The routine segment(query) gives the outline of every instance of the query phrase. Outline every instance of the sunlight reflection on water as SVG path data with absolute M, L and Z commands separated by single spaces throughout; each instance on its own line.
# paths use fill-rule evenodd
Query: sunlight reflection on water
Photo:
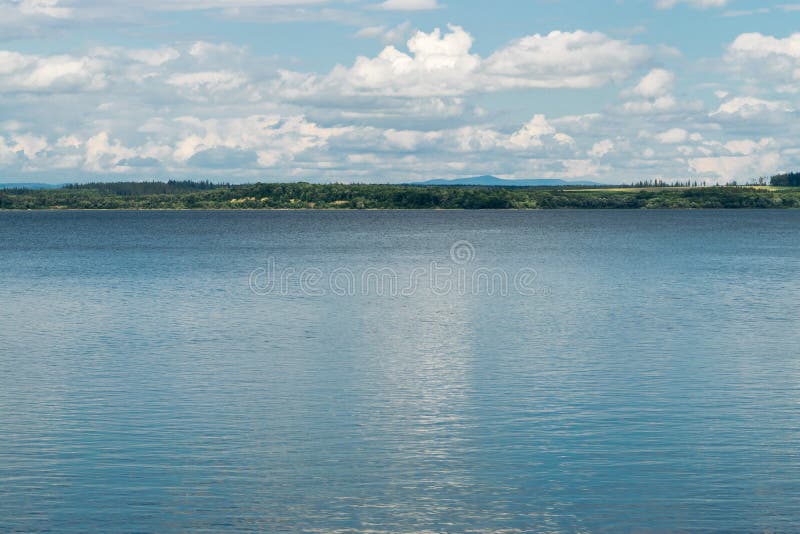
M 800 244 L 797 212 L 347 212 L 211 213 L 31 212 L 0 215 L 0 531 L 204 531 L 235 530 L 344 532 L 725 530 L 729 531 L 791 530 L 800 520 L 800 458 L 798 452 Z M 515 271 L 531 267 L 549 292 L 535 295 L 435 294 L 423 287 L 410 296 L 255 294 L 248 287 L 249 274 L 271 256 L 294 268 L 394 268 L 401 274 L 449 257 L 454 242 L 473 244 L 475 266 Z

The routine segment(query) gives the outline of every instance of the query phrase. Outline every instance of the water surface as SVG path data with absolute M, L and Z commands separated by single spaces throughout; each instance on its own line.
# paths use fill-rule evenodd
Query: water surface
M 0 531 L 119 532 L 254 531 L 373 532 L 790 531 L 800 523 L 800 211 L 518 212 L 0 212 Z M 311 291 L 290 275 L 285 290 L 252 291 L 251 274 L 271 259 L 280 272 L 350 273 L 393 272 L 400 281 L 434 265 L 459 271 L 536 272 L 531 291 L 437 290 L 424 280 L 403 295 L 375 286 L 338 294 L 324 287 Z M 473 254 L 454 263 L 450 249 L 459 241 Z

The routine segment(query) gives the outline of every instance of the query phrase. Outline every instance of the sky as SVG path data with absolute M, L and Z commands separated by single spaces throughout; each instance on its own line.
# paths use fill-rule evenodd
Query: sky
M 215 181 L 406 182 L 490 174 L 509 179 L 554 178 L 628 184 L 641 179 L 690 180 L 723 183 L 800 169 L 800 3 L 781 0 L 211 0 L 0 0 L 0 182 L 78 182 L 99 180 L 210 179 Z

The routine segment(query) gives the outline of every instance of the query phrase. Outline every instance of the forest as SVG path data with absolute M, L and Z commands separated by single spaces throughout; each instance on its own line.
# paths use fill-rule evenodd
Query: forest
M 698 187 L 691 185 L 672 186 L 654 183 L 641 183 L 636 186 L 583 187 L 418 186 L 410 185 L 277 183 L 261 183 L 237 185 L 213 183 L 209 181 L 123 182 L 75 184 L 52 189 L 0 189 L 0 209 L 334 209 L 649 209 L 800 208 L 800 177 L 800 173 L 773 176 L 770 186 L 763 185 Z
M 771 185 L 779 187 L 800 187 L 800 172 L 796 172 L 790 173 L 776 175 L 771 178 Z

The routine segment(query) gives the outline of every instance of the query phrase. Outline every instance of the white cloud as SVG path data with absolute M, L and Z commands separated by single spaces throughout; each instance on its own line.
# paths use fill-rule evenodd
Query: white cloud
M 782 39 L 759 33 L 747 33 L 739 35 L 729 47 L 730 53 L 756 59 L 760 59 L 769 58 L 773 56 L 785 56 L 795 60 L 800 59 L 800 33 L 796 33 L 786 38 Z
M 605 139 L 594 144 L 587 154 L 595 158 L 601 158 L 607 155 L 613 150 L 615 146 L 614 142 L 609 139 Z
M 181 55 L 178 51 L 170 47 L 163 47 L 165 48 L 153 49 L 142 49 L 132 50 L 128 52 L 129 56 L 136 61 L 152 66 L 160 66 L 170 61 L 177 59 Z
M 766 100 L 753 97 L 734 97 L 722 103 L 717 110 L 710 114 L 713 116 L 733 116 L 744 119 L 751 119 L 764 116 L 774 112 L 791 112 L 792 110 L 788 105 L 782 102 Z
M 102 58 L 88 56 L 80 57 L 65 55 L 43 56 L 27 55 L 9 51 L 0 51 L 0 93 L 7 92 L 45 91 L 60 90 L 64 91 L 81 90 L 96 90 L 103 89 L 107 82 L 105 71 L 107 65 Z
M 247 82 L 246 76 L 238 73 L 227 71 L 203 71 L 189 73 L 177 74 L 170 76 L 166 81 L 167 84 L 183 90 L 187 96 L 204 101 L 211 95 L 229 91 L 243 87 Z
M 12 150 L 16 152 L 21 152 L 29 158 L 33 158 L 39 153 L 45 150 L 48 146 L 47 140 L 42 136 L 30 134 L 20 134 L 12 136 L 12 140 L 14 143 Z
M 389 45 L 375 58 L 359 57 L 351 68 L 337 67 L 319 84 L 314 83 L 314 77 L 298 77 L 314 91 L 329 89 L 346 94 L 376 94 L 388 96 L 453 96 L 465 93 L 464 83 L 468 83 L 481 65 L 481 57 L 469 53 L 473 41 L 471 36 L 460 27 L 452 26 L 449 33 L 444 34 L 438 29 L 430 33 L 418 32 L 407 42 L 409 55 Z M 291 73 L 283 79 L 291 84 L 298 75 Z
M 389 29 L 385 26 L 369 26 L 361 29 L 354 34 L 359 38 L 373 39 L 378 38 L 385 44 L 397 44 L 403 42 L 406 38 L 411 26 L 409 21 L 407 21 Z
M 356 58 L 323 73 L 287 71 L 278 74 L 278 65 L 301 60 L 259 55 L 246 46 L 215 42 L 161 43 L 150 48 L 98 47 L 55 55 L 0 51 L 0 96 L 5 114 L 0 126 L 0 166 L 8 176 L 51 173 L 54 182 L 89 178 L 95 175 L 217 177 L 226 179 L 397 180 L 484 173 L 515 177 L 589 178 L 602 181 L 633 181 L 645 176 L 684 178 L 689 171 L 716 180 L 743 179 L 800 166 L 800 132 L 793 113 L 798 103 L 793 95 L 769 92 L 776 79 L 791 86 L 792 68 L 773 72 L 758 64 L 795 66 L 791 39 L 740 41 L 725 52 L 725 70 L 714 72 L 713 83 L 681 84 L 684 91 L 717 92 L 715 106 L 677 98 L 681 69 L 688 61 L 600 33 L 558 32 L 522 37 L 496 49 L 477 53 L 470 33 L 456 25 L 443 31 L 415 32 L 403 46 L 385 46 L 381 52 Z M 394 43 L 412 27 L 407 22 L 394 27 L 398 17 L 372 10 L 360 36 Z M 587 110 L 583 115 L 555 116 L 549 103 L 565 94 Z M 621 87 L 612 91 L 591 90 L 617 82 Z M 668 68 L 651 68 L 655 56 Z M 379 0 L 352 6 L 378 5 Z
M 405 151 L 417 151 L 427 149 L 448 152 L 475 153 L 487 153 L 509 151 L 521 155 L 544 148 L 567 147 L 574 145 L 575 141 L 570 135 L 556 130 L 544 115 L 535 115 L 532 119 L 511 134 L 504 134 L 492 128 L 476 126 L 469 126 L 447 130 L 422 131 L 389 129 L 382 133 L 389 149 L 397 149 Z
M 11 74 L 31 64 L 32 60 L 28 56 L 12 51 L 0 51 L 0 75 L 4 75 Z
M 198 41 L 191 44 L 187 52 L 196 60 L 201 63 L 215 62 L 222 64 L 230 63 L 232 61 L 237 61 L 248 54 L 247 47 L 236 46 L 229 43 L 215 43 L 204 41 Z
M 675 78 L 673 73 L 664 69 L 653 69 L 641 79 L 637 86 L 633 89 L 632 93 L 641 97 L 648 99 L 656 99 L 669 94 L 673 90 Z
M 725 149 L 729 151 L 730 153 L 740 155 L 751 155 L 757 152 L 759 152 L 776 144 L 775 140 L 771 138 L 763 138 L 762 140 L 756 141 L 748 139 L 734 140 L 728 142 L 724 144 Z
M 671 94 L 651 100 L 642 100 L 626 102 L 623 105 L 623 111 L 640 114 L 644 114 L 664 112 L 672 110 L 677 106 L 677 102 Z
M 108 132 L 104 131 L 93 136 L 86 141 L 85 146 L 85 159 L 83 164 L 83 168 L 89 171 L 96 172 L 122 172 L 124 169 L 115 169 L 118 163 L 125 158 L 133 157 L 135 153 L 132 149 L 124 147 L 119 140 L 111 140 Z
M 76 148 L 80 147 L 82 143 L 76 136 L 72 135 L 68 135 L 59 138 L 56 143 L 56 146 L 62 148 Z
M 42 15 L 48 17 L 59 19 L 69 18 L 73 16 L 74 10 L 68 7 L 59 6 L 59 0 L 23 0 L 18 3 L 18 8 L 21 13 L 27 15 Z
M 173 143 L 176 148 L 173 154 L 175 159 L 180 162 L 187 162 L 194 156 L 209 149 L 222 148 L 256 152 L 258 163 L 263 166 L 271 166 L 282 160 L 288 160 L 309 149 L 322 149 L 332 137 L 342 135 L 348 132 L 350 128 L 325 128 L 307 120 L 301 116 L 284 117 L 276 116 L 253 115 L 247 117 L 223 120 L 202 120 L 195 117 L 184 117 L 177 120 L 179 125 L 178 140 Z
M 400 131 L 393 129 L 389 129 L 382 133 L 391 148 L 407 151 L 413 151 L 418 150 L 425 145 L 429 145 L 441 138 L 441 132 L 425 132 L 404 130 Z
M 544 115 L 536 115 L 525 125 L 518 131 L 513 134 L 510 139 L 510 145 L 515 148 L 524 149 L 535 147 L 539 147 L 543 145 L 542 136 L 552 136 L 557 133 L 556 129 L 549 123 Z
M 688 162 L 690 169 L 695 172 L 716 177 L 718 182 L 726 182 L 732 180 L 748 180 L 778 172 L 784 162 L 779 141 L 770 137 L 765 137 L 758 140 L 750 139 L 734 139 L 723 142 L 713 141 L 705 141 L 701 151 L 702 157 L 689 158 Z
M 382 37 L 387 32 L 387 27 L 383 25 L 379 26 L 371 26 L 362 28 L 355 33 L 355 37 L 369 39 Z
M 653 69 L 641 79 L 635 87 L 622 92 L 622 96 L 628 99 L 622 106 L 624 111 L 629 113 L 642 114 L 662 113 L 674 110 L 679 105 L 672 93 L 675 81 L 675 77 L 672 72 L 664 69 Z
M 777 86 L 778 92 L 791 93 L 800 92 L 800 33 L 796 33 L 784 38 L 779 38 L 759 33 L 747 33 L 739 35 L 728 47 L 725 59 L 728 65 L 741 75 L 757 84 L 766 82 Z
M 722 156 L 695 158 L 688 160 L 691 171 L 705 175 L 711 175 L 718 178 L 723 182 L 730 180 L 747 180 L 757 177 L 777 172 L 781 163 L 781 156 L 776 151 L 761 155 L 737 156 Z
M 728 0 L 656 0 L 656 7 L 659 9 L 669 9 L 681 4 L 685 4 L 691 7 L 701 9 L 706 9 L 716 7 L 724 7 L 728 4 Z
M 520 39 L 499 50 L 486 59 L 484 69 L 493 85 L 500 88 L 587 88 L 600 86 L 627 78 L 634 69 L 651 56 L 647 47 L 631 44 L 626 41 L 613 39 L 599 32 L 563 32 L 555 31 L 545 35 L 537 34 Z
M 380 9 L 394 11 L 417 11 L 438 9 L 441 7 L 436 0 L 387 0 L 378 6 Z
M 411 27 L 410 22 L 406 21 L 388 30 L 383 36 L 383 42 L 387 44 L 397 44 L 405 41 Z
M 686 142 L 689 138 L 689 132 L 683 129 L 679 128 L 673 128 L 666 131 L 656 135 L 656 139 L 663 144 L 677 144 Z
M 562 145 L 575 145 L 575 139 L 571 136 L 565 133 L 559 132 L 553 135 L 553 139 L 558 143 Z
M 484 59 L 471 52 L 473 37 L 461 27 L 450 25 L 448 33 L 436 28 L 432 33 L 418 32 L 407 41 L 408 54 L 390 45 L 374 58 L 359 57 L 351 67 L 338 66 L 325 77 L 283 70 L 275 91 L 289 98 L 308 98 L 328 94 L 418 98 L 423 97 L 450 97 L 479 92 L 489 92 L 525 88 L 591 88 L 622 80 L 650 56 L 649 48 L 610 38 L 601 33 L 573 32 L 553 32 L 547 35 L 533 35 L 515 41 Z
M 13 39 L 21 37 L 38 37 L 46 33 L 60 32 L 66 29 L 81 29 L 89 26 L 118 28 L 125 25 L 138 25 L 163 12 L 175 12 L 208 11 L 216 16 L 231 20 L 257 21 L 270 24 L 293 21 L 331 21 L 343 24 L 362 25 L 367 18 L 363 13 L 363 5 L 356 5 L 350 0 L 140 0 L 136 2 L 125 0 L 0 0 L 0 39 Z M 330 7 L 338 4 L 339 8 Z

